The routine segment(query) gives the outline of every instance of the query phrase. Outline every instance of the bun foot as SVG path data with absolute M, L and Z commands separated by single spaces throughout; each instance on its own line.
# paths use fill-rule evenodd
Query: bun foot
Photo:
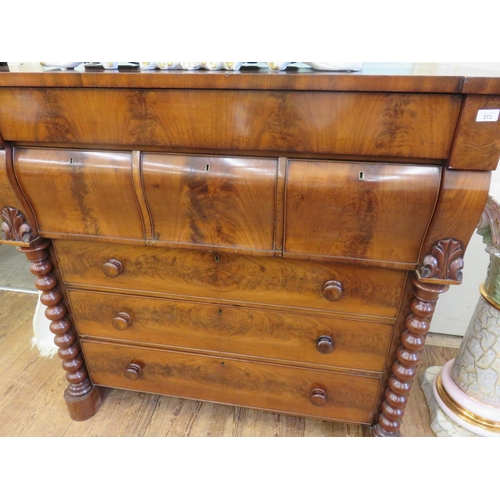
M 108 390 L 100 387 L 94 386 L 89 392 L 82 396 L 74 396 L 70 395 L 67 389 L 65 390 L 64 397 L 71 418 L 76 421 L 83 421 L 93 417 L 106 397 Z

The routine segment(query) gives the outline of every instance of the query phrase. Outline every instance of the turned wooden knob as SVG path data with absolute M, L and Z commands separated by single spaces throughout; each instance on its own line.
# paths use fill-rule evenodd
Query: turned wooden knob
M 327 402 L 327 395 L 326 391 L 322 388 L 318 387 L 312 389 L 310 395 L 310 399 L 311 403 L 315 406 L 324 406 Z
M 343 288 L 341 283 L 337 281 L 333 280 L 327 280 L 323 286 L 322 291 L 324 298 L 330 301 L 337 301 L 342 297 L 343 293 Z
M 132 323 L 132 319 L 130 315 L 128 313 L 124 312 L 120 312 L 113 318 L 112 323 L 115 329 L 120 330 L 122 331 L 127 329 L 131 324 Z
M 332 352 L 334 347 L 334 343 L 332 337 L 328 335 L 320 335 L 316 340 L 316 347 L 318 351 L 322 354 L 327 354 Z
M 132 362 L 125 371 L 125 377 L 131 380 L 137 380 L 141 376 L 143 367 L 142 363 Z
M 102 270 L 105 275 L 110 278 L 114 278 L 121 274 L 123 270 L 123 265 L 119 260 L 115 259 L 111 258 L 113 259 L 109 259 L 102 267 Z

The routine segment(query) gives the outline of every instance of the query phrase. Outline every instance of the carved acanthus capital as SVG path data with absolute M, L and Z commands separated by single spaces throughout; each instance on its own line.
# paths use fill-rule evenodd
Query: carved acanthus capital
M 30 225 L 26 221 L 25 217 L 18 209 L 11 207 L 4 207 L 1 213 L 2 220 L 1 229 L 1 239 L 5 241 L 13 241 L 27 243 L 29 243 L 34 239 Z
M 420 280 L 424 282 L 437 282 L 441 281 L 459 283 L 462 281 L 462 270 L 464 265 L 463 258 L 463 251 L 462 244 L 458 241 L 451 238 L 447 238 L 439 241 L 433 247 L 430 254 L 426 255 L 423 259 L 418 275 Z

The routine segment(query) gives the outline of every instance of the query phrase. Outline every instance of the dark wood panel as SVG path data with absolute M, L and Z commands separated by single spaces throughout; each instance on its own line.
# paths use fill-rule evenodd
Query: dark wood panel
M 69 294 L 79 334 L 84 336 L 99 337 L 138 343 L 160 344 L 166 346 L 272 359 L 276 361 L 319 365 L 381 372 L 384 366 L 392 332 L 391 325 L 339 319 L 249 308 L 166 300 L 71 290 Z M 331 344 L 333 349 L 328 353 Z
M 41 234 L 62 233 L 70 235 L 88 235 L 105 237 L 144 240 L 144 230 L 132 181 L 131 153 L 117 152 L 88 152 L 76 150 L 34 149 L 16 148 L 14 154 L 15 169 L 22 188 L 35 212 L 39 228 Z
M 329 162 L 289 161 L 287 174 L 286 199 L 285 253 L 353 258 L 411 263 L 417 263 L 421 245 L 436 204 L 440 182 L 440 168 L 419 166 Z
M 500 96 L 473 96 L 466 98 L 459 122 L 457 133 L 454 140 L 449 164 L 450 168 L 457 169 L 482 170 L 495 170 L 499 164 L 500 156 L 500 119 L 493 121 L 477 121 L 478 111 L 483 110 L 500 110 Z
M 203 245 L 223 248 L 265 250 L 274 250 L 274 232 L 276 185 L 278 160 L 237 157 L 211 157 L 179 155 L 143 154 L 142 160 L 143 183 L 155 230 L 154 239 L 160 242 L 193 245 Z
M 156 146 L 224 150 L 259 150 L 271 152 L 303 152 L 342 155 L 373 155 L 447 159 L 462 98 L 454 95 L 420 94 L 335 92 L 259 92 L 255 91 L 78 89 L 19 89 L 0 89 L 0 130 L 5 140 L 20 141 L 77 143 L 100 143 L 133 146 Z
M 185 354 L 159 350 L 84 341 L 82 343 L 93 383 L 101 385 L 224 403 L 338 420 L 370 423 L 380 383 L 379 379 L 281 366 L 216 357 Z M 326 391 L 326 403 L 322 406 L 315 406 L 311 401 L 311 391 L 316 388 Z M 140 366 L 138 379 L 132 380 L 124 375 L 132 362 Z
M 398 308 L 402 286 L 405 281 L 406 271 L 372 268 L 362 268 L 349 265 L 324 263 L 207 252 L 99 244 L 91 242 L 75 242 L 59 240 L 55 244 L 64 278 L 66 283 L 163 293 L 178 296 L 200 297 L 321 310 L 389 317 L 394 317 Z M 102 268 L 111 259 L 119 260 L 123 270 L 112 278 L 105 275 Z M 324 290 L 325 284 L 338 282 L 342 292 L 335 294 L 334 289 Z

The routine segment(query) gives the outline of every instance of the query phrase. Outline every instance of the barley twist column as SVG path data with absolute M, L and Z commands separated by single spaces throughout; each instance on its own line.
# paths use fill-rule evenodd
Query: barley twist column
M 91 384 L 78 342 L 70 321 L 67 316 L 67 310 L 62 301 L 62 293 L 56 288 L 58 279 L 51 273 L 53 266 L 49 259 L 48 248 L 50 244 L 49 240 L 40 239 L 33 246 L 25 248 L 18 248 L 27 258 L 31 263 L 30 271 L 37 277 L 35 284 L 38 290 L 42 292 L 40 300 L 43 305 L 47 306 L 45 314 L 50 321 L 50 331 L 55 334 L 54 342 L 59 349 L 58 354 L 61 359 L 63 368 L 66 372 L 66 378 L 69 384 L 65 391 L 64 395 L 71 417 L 75 420 L 86 420 L 95 414 L 102 400 L 99 390 Z
M 391 376 L 389 380 L 389 386 L 385 393 L 385 400 L 382 404 L 382 411 L 379 417 L 379 422 L 372 430 L 373 435 L 384 437 L 399 436 L 401 423 L 413 382 L 417 374 L 417 368 L 421 360 L 421 352 L 425 345 L 426 334 L 429 330 L 431 320 L 439 295 L 447 290 L 450 286 L 421 283 L 415 275 L 413 282 L 415 289 L 415 295 L 410 304 L 411 313 L 406 319 L 405 325 L 406 329 L 401 336 L 401 345 L 397 351 L 397 360 L 393 363 Z
M 396 359 L 392 366 L 392 374 L 388 381 L 388 387 L 385 393 L 385 399 L 382 404 L 378 424 L 372 428 L 372 436 L 391 437 L 400 435 L 401 423 L 413 382 L 417 374 L 417 368 L 421 361 L 421 352 L 425 345 L 426 334 L 428 333 L 439 295 L 448 290 L 450 284 L 458 284 L 462 281 L 463 255 L 463 248 L 460 242 L 450 237 L 437 242 L 433 246 L 430 253 L 422 258 L 422 264 L 413 276 L 414 296 L 410 304 L 411 313 L 405 320 L 405 329 L 400 337 L 401 344 L 396 353 Z

